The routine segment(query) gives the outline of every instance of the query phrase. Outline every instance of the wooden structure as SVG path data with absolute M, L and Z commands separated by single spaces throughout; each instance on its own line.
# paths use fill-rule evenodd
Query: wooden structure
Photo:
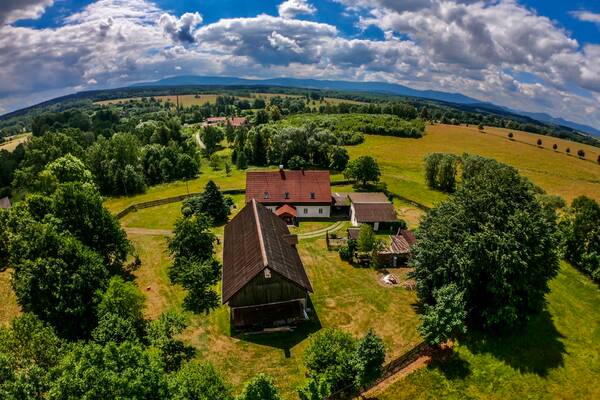
M 308 319 L 306 311 L 308 296 L 313 290 L 296 248 L 297 236 L 291 235 L 285 222 L 253 198 L 229 223 L 225 228 L 223 257 L 222 302 L 230 306 L 230 321 L 233 327 L 240 329 L 259 329 L 288 326 Z
M 403 229 L 399 229 L 395 236 L 390 236 L 390 245 L 378 254 L 378 261 L 382 264 L 393 267 L 397 267 L 407 262 L 411 255 L 412 246 L 416 243 L 416 239 L 412 231 Z
M 4 198 L 0 198 L 0 208 L 5 209 L 10 209 L 11 207 L 11 203 L 9 198 L 7 197 L 2 197 Z

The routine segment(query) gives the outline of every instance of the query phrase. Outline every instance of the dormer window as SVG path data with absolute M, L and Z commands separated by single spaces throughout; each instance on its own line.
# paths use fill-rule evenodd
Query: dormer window
M 264 192 L 264 197 L 262 198 L 266 199 L 269 199 L 269 193 L 268 192 Z
M 290 198 L 289 193 L 290 192 L 285 192 L 284 194 L 284 198 L 287 199 L 289 199 Z
M 266 279 L 270 279 L 271 277 L 271 272 L 269 268 L 266 268 L 264 271 L 264 276 Z
M 315 192 L 311 192 L 310 195 L 310 199 L 315 199 Z

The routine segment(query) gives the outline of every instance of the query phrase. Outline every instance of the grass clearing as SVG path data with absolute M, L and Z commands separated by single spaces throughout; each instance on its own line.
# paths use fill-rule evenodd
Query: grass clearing
M 419 320 L 413 308 L 416 298 L 415 293 L 403 289 L 382 287 L 378 282 L 378 273 L 372 269 L 355 268 L 340 260 L 337 252 L 327 252 L 324 238 L 300 241 L 299 250 L 315 291 L 311 299 L 317 318 L 292 333 L 264 335 L 242 335 L 230 336 L 228 308 L 222 306 L 206 315 L 189 315 L 190 325 L 183 335 L 184 341 L 197 349 L 197 359 L 210 361 L 222 371 L 238 393 L 245 381 L 260 371 L 272 375 L 287 399 L 296 398 L 295 390 L 304 380 L 304 371 L 301 355 L 308 342 L 308 334 L 324 327 L 336 326 L 347 330 L 358 336 L 363 335 L 368 328 L 373 328 L 385 340 L 389 358 L 398 356 L 420 340 L 415 328 Z M 136 273 L 136 280 L 148 299 L 147 315 L 154 318 L 167 309 L 180 309 L 184 293 L 180 288 L 170 285 L 166 273 L 169 262 L 165 251 L 165 240 L 161 237 L 132 235 L 132 239 L 142 258 L 143 265 Z
M 414 372 L 405 379 L 395 383 L 379 396 L 378 400 L 449 398 L 521 399 L 525 398 L 546 399 L 587 399 L 600 398 L 600 387 L 596 383 L 600 381 L 600 294 L 597 286 L 570 265 L 563 263 L 558 276 L 551 283 L 551 292 L 548 296 L 548 310 L 530 321 L 523 329 L 512 336 L 500 338 L 484 338 L 476 336 L 455 346 L 455 354 L 445 364 L 435 363 L 425 369 Z
M 427 127 L 425 136 L 420 139 L 414 139 L 367 135 L 364 144 L 346 147 L 352 159 L 367 154 L 378 159 L 382 172 L 382 179 L 394 193 L 427 206 L 432 206 L 444 199 L 445 195 L 430 189 L 425 185 L 423 159 L 428 154 L 435 152 L 445 152 L 460 154 L 466 152 L 493 158 L 514 166 L 523 174 L 550 193 L 562 196 L 568 201 L 581 194 L 600 200 L 600 165 L 561 153 L 517 141 L 510 141 L 507 137 L 509 130 L 496 128 L 486 128 L 486 133 L 480 133 L 476 127 L 436 125 Z M 543 137 L 547 141 L 557 142 L 561 149 L 570 146 L 572 150 L 582 148 L 586 151 L 588 158 L 594 157 L 600 150 L 593 147 L 555 138 Z M 538 136 L 512 131 L 522 140 L 535 141 Z
M 0 326 L 5 326 L 9 324 L 12 319 L 20 314 L 21 310 L 20 306 L 18 304 L 16 296 L 12 288 L 11 281 L 11 275 L 12 273 L 10 269 L 5 270 L 0 272 Z
M 13 152 L 18 146 L 19 145 L 27 141 L 27 140 L 31 135 L 31 133 L 25 133 L 13 136 L 7 141 L 0 144 L 0 150 L 5 150 L 9 152 Z

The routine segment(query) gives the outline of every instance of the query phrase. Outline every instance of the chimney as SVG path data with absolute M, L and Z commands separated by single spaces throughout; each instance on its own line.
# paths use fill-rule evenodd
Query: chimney
M 279 172 L 282 180 L 285 180 L 286 178 L 283 164 L 280 164 L 279 167 Z

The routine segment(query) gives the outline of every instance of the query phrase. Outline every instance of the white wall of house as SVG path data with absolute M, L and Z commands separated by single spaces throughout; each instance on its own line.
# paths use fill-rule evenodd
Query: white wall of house
M 331 211 L 331 207 L 327 205 L 296 205 L 297 217 L 300 218 L 329 218 Z
M 331 207 L 328 205 L 293 205 L 296 209 L 297 213 L 297 218 L 329 218 L 331 213 Z M 271 205 L 266 205 L 266 208 L 273 212 L 275 212 L 279 206 Z

